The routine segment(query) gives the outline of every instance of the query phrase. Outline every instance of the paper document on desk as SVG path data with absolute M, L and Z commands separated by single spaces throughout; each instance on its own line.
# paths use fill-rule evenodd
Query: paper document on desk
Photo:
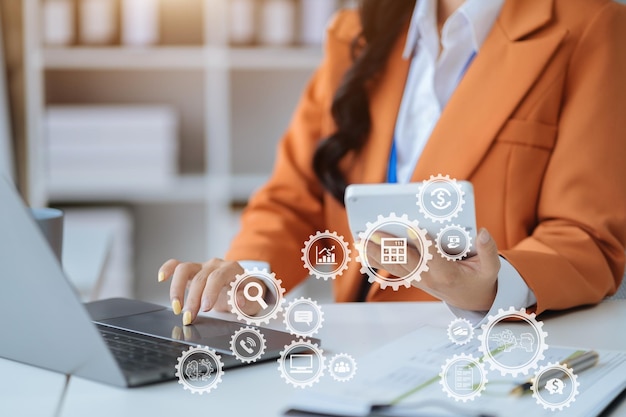
M 510 395 L 510 391 L 518 385 L 527 381 L 537 369 L 531 370 L 528 375 L 505 376 L 485 363 L 487 383 L 480 396 L 465 402 L 449 398 L 442 386 L 440 374 L 445 363 L 455 355 L 471 354 L 478 359 L 482 356 L 478 350 L 478 341 L 461 346 L 448 342 L 441 329 L 425 326 L 371 353 L 357 359 L 358 369 L 353 381 L 337 382 L 327 379 L 310 389 L 295 394 L 286 415 L 306 415 L 310 413 L 339 416 L 387 415 L 392 416 L 495 416 L 554 416 L 556 411 L 544 408 L 529 394 L 518 397 Z M 561 417 L 590 417 L 598 415 L 608 404 L 626 388 L 626 352 L 608 351 L 601 350 L 599 364 L 578 374 L 579 392 L 570 406 L 556 412 Z M 579 349 L 550 346 L 544 353 L 545 358 L 539 362 L 539 366 L 559 362 Z M 377 404 L 396 404 L 390 408 L 372 407 Z M 417 350 L 414 346 L 434 346 L 426 350 Z

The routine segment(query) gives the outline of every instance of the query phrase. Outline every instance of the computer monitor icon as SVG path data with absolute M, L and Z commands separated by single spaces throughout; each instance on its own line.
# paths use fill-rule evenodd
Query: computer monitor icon
M 313 373 L 313 354 L 291 354 L 289 360 L 289 373 Z

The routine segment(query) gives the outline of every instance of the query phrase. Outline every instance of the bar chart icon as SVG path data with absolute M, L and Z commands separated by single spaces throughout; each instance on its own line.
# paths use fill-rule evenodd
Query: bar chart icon
M 330 248 L 324 247 L 320 249 L 320 247 L 316 245 L 316 265 L 335 265 L 337 264 L 336 260 L 335 247 L 334 245 Z

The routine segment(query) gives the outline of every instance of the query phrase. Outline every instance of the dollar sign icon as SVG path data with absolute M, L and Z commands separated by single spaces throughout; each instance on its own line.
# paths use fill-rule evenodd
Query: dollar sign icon
M 436 197 L 437 201 L 430 201 L 433 207 L 438 210 L 443 210 L 448 208 L 452 204 L 450 200 L 451 194 L 446 188 L 439 187 L 431 192 L 431 196 Z
M 545 387 L 551 395 L 558 394 L 562 394 L 565 387 L 564 383 L 561 379 L 557 378 L 553 378 L 548 381 L 547 382 Z

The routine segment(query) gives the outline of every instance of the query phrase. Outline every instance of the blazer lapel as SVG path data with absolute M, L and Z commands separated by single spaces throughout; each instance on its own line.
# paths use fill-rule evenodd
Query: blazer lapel
M 562 41 L 565 31 L 523 38 L 548 23 L 552 15 L 552 0 L 507 0 L 496 23 L 444 110 L 425 148 L 412 176 L 412 181 L 420 181 L 438 173 L 447 174 L 456 179 L 466 179 L 470 177 L 491 145 L 497 134 L 535 81 Z

